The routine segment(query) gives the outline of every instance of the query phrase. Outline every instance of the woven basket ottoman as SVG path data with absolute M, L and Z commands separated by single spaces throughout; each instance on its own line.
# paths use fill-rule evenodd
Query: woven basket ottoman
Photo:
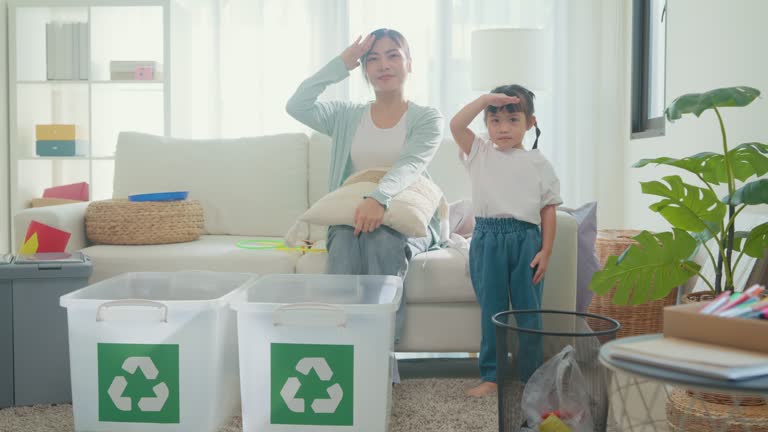
M 114 199 L 91 202 L 87 208 L 85 217 L 86 235 L 90 241 L 97 244 L 128 245 L 148 245 L 187 242 L 197 240 L 202 232 L 204 220 L 204 212 L 201 204 L 195 200 L 134 202 L 126 199 Z

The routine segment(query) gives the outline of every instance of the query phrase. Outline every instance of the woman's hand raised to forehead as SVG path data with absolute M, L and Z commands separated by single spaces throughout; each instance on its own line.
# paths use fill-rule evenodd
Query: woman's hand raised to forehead
M 354 42 L 341 53 L 341 57 L 349 71 L 353 70 L 360 64 L 359 59 L 371 49 L 375 39 L 373 34 L 369 34 L 365 39 L 361 41 L 362 36 L 358 36 Z
M 484 96 L 485 101 L 487 106 L 493 106 L 500 107 L 511 104 L 518 104 L 520 101 L 519 97 L 515 96 L 509 96 L 505 94 L 501 93 L 491 93 Z

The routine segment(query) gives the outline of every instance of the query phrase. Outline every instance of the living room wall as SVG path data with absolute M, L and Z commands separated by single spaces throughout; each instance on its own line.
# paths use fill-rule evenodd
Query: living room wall
M 726 2 L 719 0 L 670 0 L 668 4 L 666 96 L 667 104 L 682 94 L 703 92 L 720 87 L 743 85 L 758 88 L 763 96 L 747 108 L 726 108 L 721 110 L 730 147 L 746 142 L 768 142 L 768 73 L 768 58 L 765 54 L 765 42 L 768 38 L 768 29 L 763 22 L 768 13 L 768 3 L 763 0 L 742 0 Z M 629 168 L 638 159 L 662 156 L 682 157 L 705 151 L 722 152 L 720 129 L 715 115 L 711 110 L 703 113 L 701 117 L 687 116 L 675 122 L 666 124 L 666 133 L 663 137 L 627 140 L 624 163 L 627 168 L 624 176 L 625 228 L 663 230 L 669 229 L 666 221 L 647 208 L 655 199 L 641 193 L 639 182 L 659 179 L 663 175 L 680 174 L 685 180 L 698 181 L 682 175 L 682 171 L 659 167 Z M 747 225 L 764 222 L 768 217 L 768 206 L 762 206 L 740 214 L 741 222 Z

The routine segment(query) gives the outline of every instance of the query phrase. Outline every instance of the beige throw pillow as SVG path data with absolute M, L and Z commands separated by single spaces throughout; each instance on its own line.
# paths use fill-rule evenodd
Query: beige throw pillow
M 420 176 L 418 180 L 391 200 L 389 207 L 384 214 L 383 224 L 409 237 L 422 237 L 427 236 L 429 222 L 440 204 L 443 194 L 439 187 L 427 178 Z M 345 225 L 354 226 L 354 216 L 355 210 L 365 197 L 376 189 L 378 183 L 388 170 L 387 168 L 377 168 L 363 171 L 350 177 L 341 187 L 323 197 L 301 216 L 299 220 L 307 223 L 326 226 L 335 225 Z

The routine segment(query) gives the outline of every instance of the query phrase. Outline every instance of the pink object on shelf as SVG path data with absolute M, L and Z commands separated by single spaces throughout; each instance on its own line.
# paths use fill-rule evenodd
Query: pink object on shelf
M 77 183 L 53 187 L 45 189 L 43 195 L 44 198 L 58 198 L 85 201 L 89 201 L 89 186 L 87 182 Z
M 134 80 L 154 80 L 154 67 L 145 66 L 143 67 L 136 67 L 134 71 Z

